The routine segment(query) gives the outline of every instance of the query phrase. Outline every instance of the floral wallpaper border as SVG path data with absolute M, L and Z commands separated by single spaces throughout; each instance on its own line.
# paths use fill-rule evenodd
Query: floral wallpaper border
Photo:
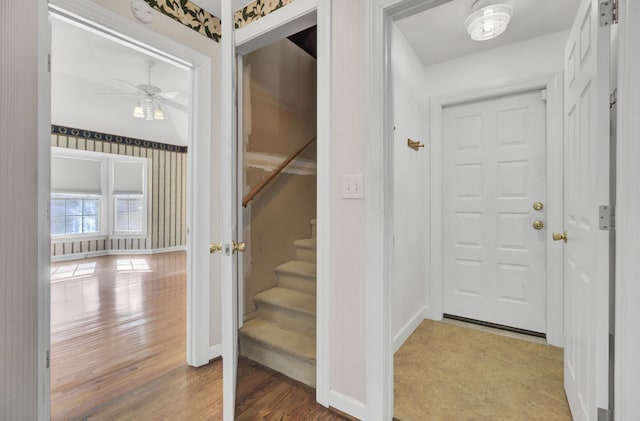
M 241 28 L 265 16 L 282 7 L 294 2 L 296 0 L 255 0 L 254 2 L 235 12 L 234 18 L 235 28 Z
M 112 134 L 99 132 L 64 126 L 52 124 L 51 127 L 51 133 L 59 135 L 78 137 L 106 142 L 143 147 L 153 149 L 183 153 L 187 153 L 187 146 L 174 145 L 158 142 Z
M 145 0 L 151 7 L 155 9 L 201 34 L 219 43 L 221 36 L 221 23 L 220 19 L 189 0 Z
M 221 40 L 221 20 L 196 4 L 189 0 L 144 0 L 151 7 L 184 25 L 217 42 Z M 241 28 L 248 25 L 269 14 L 285 6 L 294 2 L 296 0 L 256 0 L 243 8 L 235 12 L 234 19 L 235 28 Z

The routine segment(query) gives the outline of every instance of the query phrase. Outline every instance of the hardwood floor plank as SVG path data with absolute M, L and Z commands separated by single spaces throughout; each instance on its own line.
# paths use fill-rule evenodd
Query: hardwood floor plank
M 52 263 L 51 306 L 51 376 L 52 420 L 68 420 L 134 389 L 184 364 L 186 359 L 186 252 L 177 252 L 148 256 L 111 256 L 56 263 Z
M 203 367 L 195 368 L 186 365 L 186 253 L 180 252 L 149 256 L 114 256 L 52 264 L 52 319 L 51 380 L 52 420 L 222 420 L 222 361 L 218 359 Z M 315 390 L 242 357 L 238 367 L 238 420 L 344 420 L 315 402 Z

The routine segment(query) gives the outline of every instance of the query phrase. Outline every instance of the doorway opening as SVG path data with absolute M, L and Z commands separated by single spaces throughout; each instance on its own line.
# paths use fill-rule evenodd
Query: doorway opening
M 243 55 L 238 61 L 239 86 L 240 124 L 238 152 L 239 158 L 239 186 L 243 205 L 238 216 L 242 241 L 246 243 L 245 251 L 239 258 L 239 351 L 240 355 L 312 387 L 316 386 L 316 184 L 316 119 L 317 113 L 316 26 L 312 27 Z M 247 388 L 249 376 L 255 375 L 255 365 L 241 358 L 238 369 L 236 408 L 243 407 L 242 399 L 255 399 L 255 393 Z
M 550 342 L 520 344 L 523 348 L 538 347 L 550 352 L 548 375 L 560 395 L 564 397 L 562 351 L 547 344 L 563 345 L 562 281 L 562 248 L 550 240 L 550 230 L 558 230 L 563 223 L 562 141 L 563 137 L 562 80 L 564 48 L 580 1 L 562 3 L 565 9 L 551 19 L 531 2 L 518 2 L 506 32 L 492 41 L 471 41 L 463 23 L 472 10 L 472 1 L 454 0 L 411 10 L 389 23 L 394 145 L 394 255 L 391 297 L 391 325 L 395 357 L 395 417 L 411 419 L 406 401 L 417 397 L 410 391 L 433 380 L 437 386 L 448 384 L 446 369 L 419 373 L 407 355 L 449 353 L 461 358 L 469 348 L 471 360 L 483 364 L 482 354 L 500 359 L 500 346 L 479 349 L 480 341 L 490 342 L 489 337 L 448 349 L 446 341 L 439 343 L 434 338 L 453 336 L 471 327 L 437 322 L 447 315 L 546 335 Z M 444 398 L 439 402 L 461 416 L 474 405 L 460 401 L 444 403 Z M 425 415 L 437 411 L 438 403 L 429 402 L 422 406 Z M 496 405 L 494 414 L 510 409 Z M 497 342 L 522 340 L 500 337 Z M 535 393 L 545 392 L 542 381 Z M 565 400 L 561 410 L 570 414 Z M 424 147 L 410 148 L 413 141 Z M 542 25 L 535 24 L 536 18 L 546 22 Z M 520 381 L 513 378 L 513 390 Z M 462 379 L 456 387 L 465 388 Z M 471 388 L 464 395 L 475 395 Z M 485 403 L 494 402 L 488 395 Z M 445 376 L 438 382 L 435 375 Z M 469 337 L 477 333 L 467 330 Z M 433 334 L 433 341 L 424 338 Z
M 195 320 L 193 314 L 203 310 L 189 296 L 188 291 L 200 288 L 193 275 L 198 270 L 197 253 L 191 253 L 194 237 L 188 231 L 202 224 L 192 216 L 196 200 L 191 194 L 197 160 L 190 155 L 202 146 L 193 141 L 197 134 L 206 135 L 197 119 L 204 110 L 192 95 L 205 66 L 191 62 L 198 54 L 187 53 L 188 61 L 164 51 L 162 37 L 135 32 L 150 45 L 128 35 L 131 25 L 115 18 L 96 6 L 71 4 L 50 6 L 52 37 L 51 236 L 51 419 L 69 419 L 85 415 L 91 410 L 184 365 L 201 365 L 193 355 L 200 344 L 189 332 L 197 323 L 208 325 L 208 320 Z M 99 25 L 84 16 L 101 16 Z

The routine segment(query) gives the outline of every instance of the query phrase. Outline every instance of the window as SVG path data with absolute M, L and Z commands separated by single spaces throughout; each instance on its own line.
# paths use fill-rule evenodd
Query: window
M 68 149 L 53 148 L 51 166 L 51 234 L 56 242 L 69 241 L 72 237 L 87 236 L 105 236 L 126 237 L 146 235 L 147 209 L 149 199 L 146 186 L 148 159 L 140 157 L 113 155 L 103 153 Z
M 134 234 L 139 235 L 144 233 L 146 229 L 146 207 L 145 186 L 146 160 L 143 158 L 123 157 L 119 156 L 112 159 L 111 172 L 112 170 L 112 193 L 114 200 L 114 220 L 113 232 L 116 234 Z
M 124 232 L 139 233 L 143 232 L 143 216 L 144 206 L 142 198 L 116 197 L 115 200 L 116 213 L 115 224 L 115 232 Z
M 89 234 L 95 234 L 100 232 L 100 198 L 88 197 L 69 196 L 53 196 L 51 202 L 51 232 L 52 236 Z

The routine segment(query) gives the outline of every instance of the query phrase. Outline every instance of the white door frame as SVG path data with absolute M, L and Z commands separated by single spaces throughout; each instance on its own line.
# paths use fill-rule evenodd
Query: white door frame
M 86 23 L 95 27 L 95 31 L 105 33 L 138 46 L 138 48 L 155 52 L 160 60 L 164 57 L 177 60 L 193 71 L 192 84 L 194 94 L 191 99 L 191 111 L 189 119 L 187 187 L 188 191 L 187 198 L 187 247 L 188 251 L 187 272 L 187 346 L 186 361 L 189 365 L 196 366 L 207 364 L 212 357 L 210 343 L 209 256 L 208 251 L 210 224 L 210 151 L 211 127 L 209 117 L 211 110 L 211 61 L 209 57 L 125 18 L 92 2 L 81 0 L 50 0 L 49 4 L 66 15 L 71 19 Z M 50 314 L 44 314 L 38 319 L 42 326 L 50 327 Z M 41 297 L 49 296 L 51 286 L 43 285 L 39 292 Z M 50 191 L 43 193 L 50 197 Z M 191 194 L 197 190 L 199 194 Z
M 235 30 L 235 49 L 239 58 L 249 53 L 309 27 L 317 24 L 317 185 L 317 203 L 316 218 L 318 222 L 317 229 L 317 277 L 316 376 L 316 401 L 324 406 L 331 406 L 329 374 L 329 335 L 328 326 L 330 310 L 330 284 L 327 279 L 330 272 L 330 227 L 329 223 L 330 201 L 330 126 L 331 36 L 331 0 L 298 0 L 246 26 Z M 239 289 L 238 305 L 242 306 L 242 289 Z M 238 140 L 242 135 L 242 127 L 238 125 Z M 242 97 L 238 96 L 239 111 Z M 238 62 L 240 70 L 242 62 L 241 58 Z M 238 326 L 242 323 L 239 315 Z M 240 93 L 240 81 L 237 89 Z M 242 119 L 239 112 L 238 119 Z
M 390 25 L 393 17 L 400 18 L 446 3 L 451 0 L 370 0 L 366 5 L 367 36 L 369 41 L 367 52 L 367 73 L 369 97 L 368 121 L 367 188 L 367 313 L 366 400 L 367 404 L 366 419 L 392 419 L 393 413 L 393 340 L 390 327 L 392 274 L 391 247 L 393 243 L 393 152 L 387 139 L 393 139 L 393 118 L 390 106 L 393 96 L 389 63 Z
M 637 277 L 640 272 L 640 260 L 637 255 L 639 246 L 640 230 L 640 186 L 637 181 L 640 177 L 640 141 L 640 82 L 637 77 L 640 72 L 640 46 L 637 42 L 640 37 L 640 3 L 634 0 L 619 0 L 619 35 L 620 47 L 619 52 L 617 154 L 616 180 L 617 184 L 616 231 L 616 277 L 615 340 L 615 402 L 614 409 L 616 419 L 623 420 L 640 419 L 640 401 L 637 394 L 640 389 L 640 336 L 636 325 L 640 319 L 640 284 Z
M 443 299 L 442 222 L 443 173 L 442 168 L 443 149 L 442 129 L 443 107 L 526 92 L 546 89 L 546 184 L 547 196 L 545 204 L 545 223 L 548 235 L 545 235 L 547 263 L 547 287 L 546 297 L 547 341 L 554 346 L 563 346 L 563 263 L 563 249 L 556 243 L 552 242 L 550 234 L 552 230 L 561 230 L 563 225 L 563 192 L 562 183 L 556 182 L 563 177 L 563 137 L 562 106 L 563 102 L 562 73 L 534 78 L 496 88 L 491 87 L 430 100 L 430 137 L 431 142 L 430 207 L 431 220 L 430 257 L 431 264 L 430 275 L 430 306 L 428 318 L 440 321 L 443 317 L 442 303 Z

